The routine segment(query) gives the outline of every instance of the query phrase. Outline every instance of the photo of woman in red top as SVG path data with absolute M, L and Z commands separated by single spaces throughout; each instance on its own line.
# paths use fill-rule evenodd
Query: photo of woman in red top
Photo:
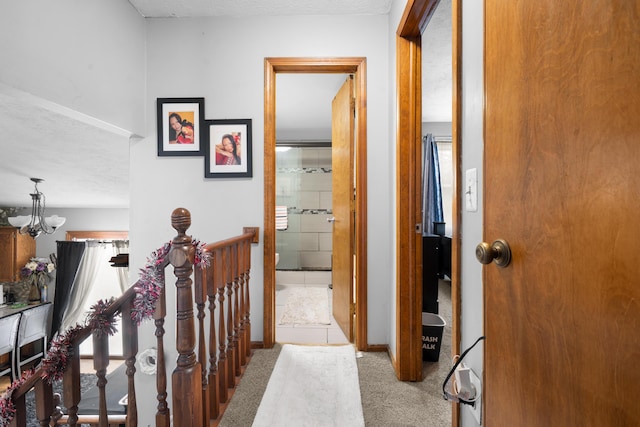
M 175 134 L 175 138 L 170 137 L 170 143 L 181 144 L 194 144 L 194 128 L 193 124 L 186 120 L 182 120 L 181 116 L 177 113 L 172 113 L 169 117 L 169 124 L 171 128 Z
M 215 145 L 216 155 L 216 165 L 241 165 L 240 149 L 239 142 L 236 138 L 240 139 L 240 135 L 223 134 L 221 143 Z

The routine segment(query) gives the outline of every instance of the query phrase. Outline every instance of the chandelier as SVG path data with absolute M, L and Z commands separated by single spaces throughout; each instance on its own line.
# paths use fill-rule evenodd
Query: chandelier
M 29 178 L 35 184 L 35 188 L 34 192 L 30 194 L 32 199 L 32 210 L 31 215 L 9 217 L 8 220 L 11 225 L 19 229 L 21 234 L 29 234 L 32 238 L 36 239 L 41 233 L 50 234 L 54 233 L 58 227 L 62 226 L 67 219 L 56 215 L 45 217 L 45 195 L 37 189 L 37 185 L 44 180 L 37 178 Z

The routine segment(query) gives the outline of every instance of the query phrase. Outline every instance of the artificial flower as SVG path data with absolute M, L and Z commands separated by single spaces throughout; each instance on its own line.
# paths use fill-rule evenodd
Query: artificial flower
M 38 283 L 44 283 L 51 278 L 51 274 L 55 269 L 55 265 L 46 258 L 31 258 L 20 271 L 22 278 L 34 280 Z

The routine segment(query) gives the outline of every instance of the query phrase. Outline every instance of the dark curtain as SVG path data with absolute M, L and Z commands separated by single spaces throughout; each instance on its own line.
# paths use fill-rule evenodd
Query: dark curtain
M 444 223 L 444 217 L 442 203 L 442 194 L 439 163 L 437 146 L 434 138 L 432 134 L 427 134 L 423 139 L 423 174 L 422 178 L 423 186 L 423 193 L 422 191 L 423 203 L 422 209 L 423 215 L 423 235 L 428 234 L 435 234 L 434 226 L 434 222 L 440 223 Z
M 49 336 L 52 337 L 57 333 L 62 321 L 62 318 L 67 307 L 72 286 L 81 260 L 85 250 L 85 242 L 65 241 L 57 241 L 57 267 L 55 291 L 51 330 Z

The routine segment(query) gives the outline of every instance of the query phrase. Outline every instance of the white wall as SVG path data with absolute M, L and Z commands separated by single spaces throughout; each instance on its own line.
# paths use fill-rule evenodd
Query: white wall
M 210 18 L 190 19 L 148 19 L 148 59 L 147 138 L 131 145 L 131 272 L 141 268 L 148 254 L 176 235 L 170 226 L 170 215 L 175 207 L 185 207 L 191 211 L 193 225 L 188 233 L 206 243 L 239 234 L 244 226 L 263 226 L 264 184 L 263 180 L 264 98 L 264 58 L 282 56 L 313 57 L 355 56 L 367 58 L 368 170 L 368 246 L 368 320 L 369 344 L 385 344 L 390 342 L 390 320 L 387 313 L 394 276 L 387 265 L 393 250 L 388 229 L 392 203 L 390 191 L 392 178 L 389 160 L 395 144 L 389 138 L 387 16 L 337 16 L 297 17 Z M 204 179 L 204 161 L 202 157 L 157 157 L 155 102 L 157 97 L 205 97 L 205 115 L 206 119 L 249 118 L 253 119 L 253 179 Z M 263 246 L 261 242 L 252 249 L 251 299 L 252 340 L 261 341 L 263 333 Z M 142 332 L 141 349 L 154 344 L 153 334 Z M 167 342 L 172 342 L 173 324 L 170 319 L 166 324 Z M 156 397 L 150 396 L 150 404 Z
M 475 258 L 475 247 L 482 239 L 483 179 L 483 51 L 483 2 L 462 2 L 462 50 L 462 159 L 462 180 L 467 169 L 476 168 L 478 173 L 478 212 L 467 212 L 463 206 L 461 234 L 462 238 L 461 259 L 461 352 L 473 344 L 477 338 L 483 334 L 483 303 L 482 266 Z M 465 363 L 469 366 L 482 378 L 483 354 L 482 344 L 480 344 L 465 357 Z M 468 409 L 461 408 L 461 426 L 466 427 L 478 425 Z M 460 191 L 464 192 L 464 186 L 460 186 Z
M 137 134 L 142 134 L 145 122 L 144 110 L 145 70 L 144 20 L 127 0 L 94 0 L 90 1 L 74 0 L 22 0 L 3 2 L 0 17 L 0 34 L 3 56 L 0 78 L 1 83 L 98 119 Z
M 391 275 L 390 302 L 386 308 L 389 315 L 390 338 L 389 343 L 390 352 L 394 358 L 396 354 L 396 348 L 395 344 L 397 340 L 396 329 L 396 318 L 397 314 L 396 305 L 396 282 L 397 269 L 396 258 L 397 234 L 396 227 L 397 221 L 395 208 L 396 204 L 396 153 L 397 123 L 395 119 L 397 108 L 396 67 L 396 32 L 406 5 L 406 0 L 394 0 L 388 16 L 389 28 L 388 38 L 389 56 L 389 61 L 387 65 L 389 72 L 389 89 L 387 101 L 387 112 L 390 122 L 388 137 L 391 145 L 387 162 L 388 168 L 393 172 L 387 186 L 390 195 L 389 212 L 389 222 L 380 225 L 380 230 L 385 230 L 393 248 L 392 256 L 386 261 L 391 267 Z
M 452 133 L 452 122 L 422 122 L 422 134 L 423 136 L 428 133 L 432 133 L 436 137 L 442 137 L 446 136 L 451 137 Z

